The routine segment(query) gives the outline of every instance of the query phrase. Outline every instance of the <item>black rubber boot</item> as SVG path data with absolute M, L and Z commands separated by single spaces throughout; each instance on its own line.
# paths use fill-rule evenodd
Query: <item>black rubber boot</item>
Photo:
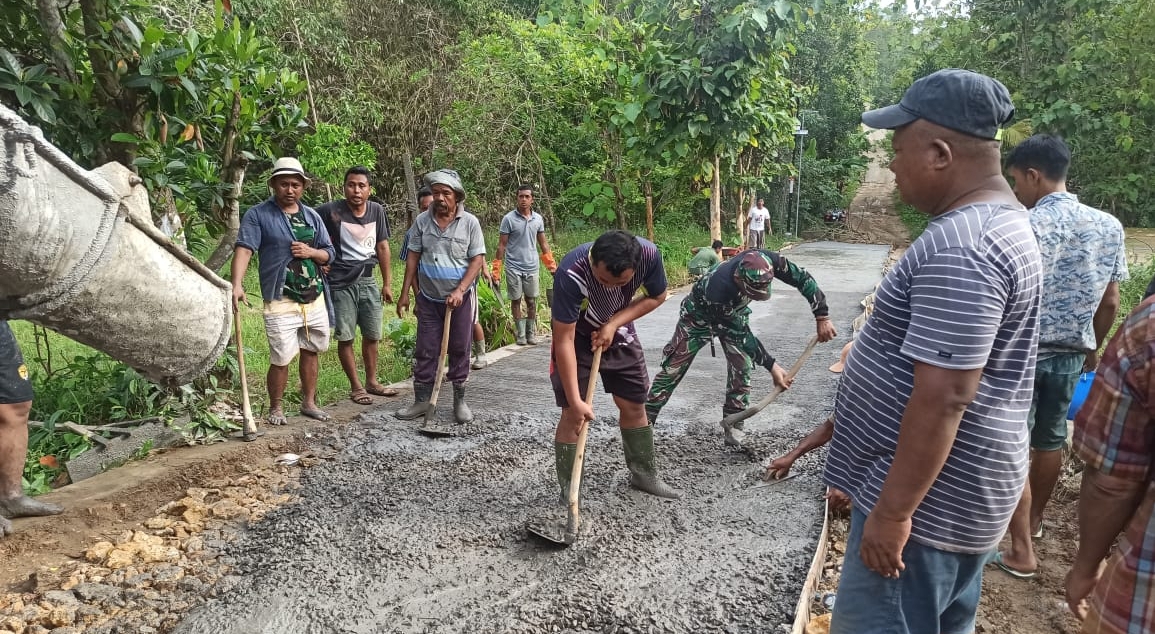
M 657 473 L 655 452 L 653 440 L 653 428 L 649 426 L 638 428 L 621 430 L 625 455 L 628 468 L 631 474 L 630 479 L 631 486 L 644 492 L 660 497 L 672 499 L 679 499 L 683 494 L 665 483 Z
M 431 384 L 414 382 L 414 396 L 415 400 L 412 405 L 395 413 L 395 417 L 401 420 L 413 420 L 421 416 L 425 415 L 428 409 L 433 387 Z
M 455 421 L 459 424 L 466 424 L 473 421 L 473 415 L 465 400 L 465 384 L 454 384 L 453 389 L 454 403 L 453 405 Z

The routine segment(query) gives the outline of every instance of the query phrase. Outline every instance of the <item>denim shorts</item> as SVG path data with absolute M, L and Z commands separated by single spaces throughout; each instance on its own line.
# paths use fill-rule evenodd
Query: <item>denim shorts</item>
M 1030 431 L 1030 445 L 1032 449 L 1042 451 L 1056 451 L 1063 447 L 1067 439 L 1067 413 L 1082 372 L 1086 354 L 1079 352 L 1059 354 L 1040 359 L 1036 363 L 1033 398 L 1028 423 Z
M 866 515 L 856 507 L 852 511 L 850 531 L 829 634 L 971 634 L 975 629 L 975 620 L 981 592 L 983 566 L 991 553 L 963 554 L 943 551 L 908 540 L 901 556 L 905 567 L 898 579 L 885 578 L 866 568 L 859 554 Z

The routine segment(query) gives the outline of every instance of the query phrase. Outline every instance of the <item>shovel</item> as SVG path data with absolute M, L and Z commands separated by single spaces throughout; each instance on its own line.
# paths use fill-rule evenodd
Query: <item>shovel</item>
M 578 440 L 576 453 L 568 493 L 568 509 L 566 526 L 562 533 L 561 526 L 540 521 L 527 523 L 528 532 L 555 544 L 568 546 L 575 542 L 580 524 L 579 497 L 584 458 L 590 423 L 583 421 Z M 592 407 L 597 378 L 600 367 L 602 348 L 595 350 L 585 397 L 585 402 Z
M 776 385 L 773 391 L 756 404 L 742 411 L 731 414 L 722 420 L 721 425 L 725 432 L 725 444 L 729 446 L 741 446 L 742 431 L 734 427 L 734 424 L 745 420 L 758 413 L 774 401 L 785 390 Z M 799 358 L 788 371 L 786 379 L 793 379 L 811 354 L 818 342 L 818 337 L 813 336 Z
M 243 420 L 243 427 L 240 438 L 247 443 L 254 441 L 262 434 L 258 433 L 255 419 L 252 413 L 245 363 L 241 319 L 238 306 L 233 312 L 235 337 L 237 349 L 238 363 L 241 385 Z
M 456 430 L 436 425 L 434 419 L 439 392 L 442 384 L 447 362 L 447 356 L 452 314 L 453 309 L 446 305 L 442 339 L 434 386 L 424 416 L 424 424 L 419 430 L 421 434 L 437 437 L 444 437 L 457 435 Z

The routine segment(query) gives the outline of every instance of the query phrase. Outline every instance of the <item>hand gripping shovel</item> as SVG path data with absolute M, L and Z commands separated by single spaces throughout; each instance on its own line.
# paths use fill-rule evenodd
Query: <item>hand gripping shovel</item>
M 252 413 L 249 391 L 247 380 L 242 332 L 242 327 L 239 306 L 233 311 L 235 340 L 236 345 L 241 386 L 243 421 L 243 428 L 240 438 L 246 442 L 252 442 L 263 434 L 258 432 L 255 420 Z
M 457 434 L 456 430 L 435 424 L 436 406 L 447 363 L 447 356 L 452 314 L 453 310 L 446 305 L 440 352 L 434 385 L 424 416 L 424 424 L 418 431 L 425 435 L 440 437 L 453 436 Z
M 735 428 L 734 424 L 745 420 L 753 416 L 769 405 L 785 390 L 776 385 L 773 391 L 756 404 L 742 411 L 728 415 L 722 420 L 721 424 L 725 432 L 725 444 L 729 446 L 740 446 L 743 434 L 741 430 Z M 792 379 L 796 376 L 805 362 L 810 356 L 818 342 L 818 337 L 813 336 L 799 358 L 788 371 L 787 378 Z
M 555 544 L 568 546 L 575 542 L 580 524 L 579 497 L 584 458 L 589 429 L 589 422 L 583 422 L 578 439 L 577 448 L 568 492 L 567 519 L 563 532 L 559 524 L 542 521 L 532 521 L 526 525 L 528 532 Z M 594 352 L 589 379 L 585 396 L 585 402 L 592 407 L 595 389 L 601 361 L 602 349 L 600 348 Z

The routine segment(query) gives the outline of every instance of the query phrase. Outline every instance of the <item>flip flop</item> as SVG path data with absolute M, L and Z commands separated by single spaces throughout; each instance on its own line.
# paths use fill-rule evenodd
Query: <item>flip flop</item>
M 1000 550 L 994 557 L 992 561 L 999 569 L 1017 579 L 1026 580 L 1036 577 L 1037 571 L 1025 572 L 1014 569 L 1004 563 L 1003 558 L 1003 554 Z
M 399 395 L 398 390 L 381 385 L 368 385 L 366 389 L 368 393 L 376 396 L 389 397 L 394 397 Z
M 361 388 L 350 391 L 350 399 L 354 402 L 361 405 L 369 405 L 373 404 L 373 400 L 365 388 Z
M 325 412 L 319 409 L 311 409 L 302 407 L 300 411 L 301 415 L 322 422 L 328 422 L 332 420 L 331 416 Z
M 279 410 L 274 410 L 269 413 L 266 419 L 267 423 L 271 426 L 282 426 L 287 425 L 287 419 L 283 412 Z

